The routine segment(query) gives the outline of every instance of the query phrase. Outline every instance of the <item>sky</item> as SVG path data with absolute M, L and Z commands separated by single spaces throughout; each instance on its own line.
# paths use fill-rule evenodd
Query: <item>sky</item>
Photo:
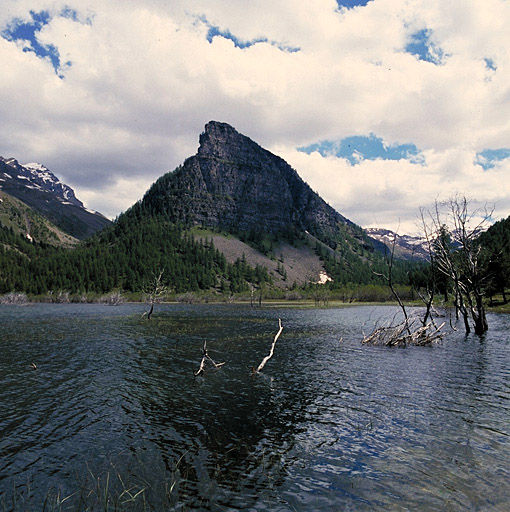
M 0 83 L 0 156 L 44 164 L 73 189 L 86 206 L 113 218 L 137 201 L 159 176 L 174 169 L 197 151 L 199 134 L 210 119 L 227 123 L 284 159 L 333 207 L 360 226 L 388 228 L 409 234 L 418 234 L 419 209 L 457 194 L 494 205 L 494 219 L 510 216 L 510 0 L 256 0 L 108 0 L 2 0 L 0 7 L 0 61 L 3 71 Z

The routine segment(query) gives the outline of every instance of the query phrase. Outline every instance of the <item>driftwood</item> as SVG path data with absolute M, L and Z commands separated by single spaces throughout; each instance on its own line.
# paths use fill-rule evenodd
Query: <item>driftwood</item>
M 445 322 L 438 326 L 435 326 L 433 321 L 415 328 L 413 319 L 407 319 L 399 324 L 379 327 L 361 341 L 365 344 L 377 346 L 400 347 L 405 347 L 409 345 L 418 346 L 428 346 L 439 342 L 447 333 L 440 331 L 444 327 Z
M 269 360 L 273 356 L 276 343 L 283 330 L 282 324 L 281 323 L 281 319 L 278 320 L 279 324 L 279 329 L 274 338 L 273 341 L 270 351 L 269 355 L 264 358 L 257 368 L 257 369 L 253 368 L 253 373 L 259 373 L 264 367 Z
M 206 341 L 204 341 L 203 352 L 203 356 L 198 370 L 194 372 L 194 376 L 198 376 L 205 372 L 205 366 L 206 360 L 208 360 L 213 364 L 215 368 L 219 368 L 225 364 L 224 362 L 220 363 L 216 363 L 209 355 L 207 349 Z

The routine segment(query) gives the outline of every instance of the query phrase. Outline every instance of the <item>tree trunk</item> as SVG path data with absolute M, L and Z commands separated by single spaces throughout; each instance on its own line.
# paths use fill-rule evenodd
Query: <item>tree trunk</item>
M 477 335 L 481 335 L 488 331 L 488 323 L 486 317 L 485 309 L 483 303 L 483 299 L 482 295 L 476 295 L 476 313 L 473 314 L 474 320 L 474 330 Z

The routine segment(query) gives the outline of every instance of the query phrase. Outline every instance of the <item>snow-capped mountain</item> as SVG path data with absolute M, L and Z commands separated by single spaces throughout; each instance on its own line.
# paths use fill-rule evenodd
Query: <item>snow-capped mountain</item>
M 395 244 L 395 256 L 404 259 L 411 259 L 426 260 L 429 256 L 426 239 L 417 236 L 405 235 L 400 235 L 390 230 L 381 228 L 366 228 L 365 230 L 370 237 L 384 244 L 391 252 L 394 242 Z
M 7 158 L 0 157 L 0 189 L 23 202 L 45 217 L 65 232 L 79 239 L 83 239 L 110 224 L 109 220 L 99 213 L 88 210 L 76 196 L 72 188 L 62 182 L 44 165 L 37 163 L 30 163 L 22 165 L 14 158 Z
M 64 202 L 70 202 L 70 203 L 80 207 L 84 207 L 82 202 L 76 198 L 74 190 L 67 185 L 63 183 L 45 166 L 39 163 L 28 163 L 20 166 L 23 173 L 17 176 L 22 179 L 26 177 L 31 183 L 31 185 L 53 193 Z

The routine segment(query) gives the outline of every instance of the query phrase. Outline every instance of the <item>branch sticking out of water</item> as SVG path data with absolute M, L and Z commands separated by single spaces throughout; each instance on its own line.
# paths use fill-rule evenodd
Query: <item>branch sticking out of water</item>
M 440 341 L 446 334 L 440 330 L 445 326 L 444 321 L 440 326 L 436 326 L 433 322 L 415 328 L 412 320 L 407 319 L 399 324 L 380 327 L 376 328 L 373 332 L 362 340 L 362 344 L 396 347 L 405 347 L 409 345 L 422 346 L 431 345 Z
M 216 363 L 208 354 L 207 348 L 206 341 L 204 341 L 203 352 L 203 356 L 198 370 L 194 372 L 194 376 L 198 376 L 205 372 L 205 366 L 206 360 L 208 360 L 213 364 L 215 368 L 218 368 L 225 364 L 224 362 L 220 363 Z
M 269 355 L 264 358 L 256 370 L 254 368 L 254 373 L 259 373 L 264 367 L 271 357 L 273 356 L 276 343 L 283 330 L 282 324 L 281 323 L 281 319 L 278 320 L 279 324 L 279 329 L 274 338 Z

